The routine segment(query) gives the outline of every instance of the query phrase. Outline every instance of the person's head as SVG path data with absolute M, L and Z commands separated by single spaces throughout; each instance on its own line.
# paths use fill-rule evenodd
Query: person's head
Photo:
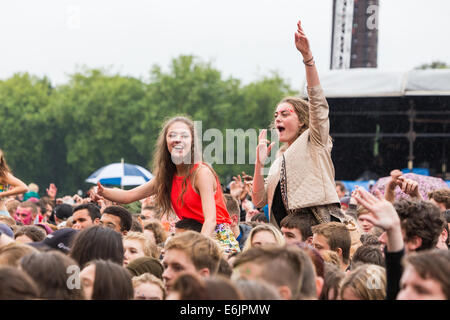
M 320 252 L 312 246 L 305 243 L 297 243 L 296 245 L 308 255 L 309 259 L 303 258 L 305 267 L 304 270 L 304 275 L 302 283 L 302 289 L 300 293 L 300 298 L 305 299 L 315 299 L 319 298 L 321 293 L 324 281 L 324 267 L 325 261 Z
M 165 300 L 166 296 L 166 291 L 162 280 L 149 273 L 145 273 L 141 275 L 133 277 L 132 282 L 134 290 L 134 300 Z
M 21 202 L 17 200 L 13 199 L 15 200 L 11 200 L 7 201 L 5 205 L 8 212 L 10 216 L 10 217 L 14 217 L 16 212 L 17 208 Z
M 362 244 L 363 245 L 367 245 L 380 246 L 379 236 L 369 233 L 366 233 L 361 235 L 360 240 Z
M 281 231 L 285 239 L 287 244 L 292 244 L 302 242 L 312 244 L 312 235 L 313 235 L 311 230 L 312 222 L 308 215 L 295 214 L 291 214 L 283 218 L 280 223 Z
M 240 217 L 241 210 L 240 209 L 239 202 L 233 197 L 229 194 L 224 194 L 224 199 L 226 206 L 226 208 L 229 214 L 232 221 L 231 226 L 234 227 L 238 225 L 239 225 Z
M 265 215 L 264 213 L 258 213 L 256 214 L 252 217 L 250 221 L 258 222 L 263 223 L 269 223 L 269 221 Z
M 320 253 L 324 260 L 324 262 L 332 264 L 340 268 L 341 266 L 341 260 L 337 252 L 330 250 L 321 250 Z
M 359 264 L 372 264 L 381 266 L 385 268 L 385 263 L 384 259 L 383 254 L 379 246 L 361 245 L 356 251 L 352 257 L 351 262 L 351 266 L 352 270 L 356 268 Z
M 273 245 L 254 247 L 238 255 L 234 263 L 234 267 L 232 279 L 235 280 L 241 278 L 260 281 L 264 281 L 276 287 L 283 300 L 297 299 L 299 297 L 303 280 L 304 260 L 300 255 L 307 256 L 307 254 L 298 248 L 293 246 L 282 247 Z
M 36 284 L 27 273 L 23 271 L 13 267 L 5 267 L 1 266 L 0 269 L 0 300 L 24 300 L 39 299 L 39 291 Z
M 286 143 L 289 145 L 309 127 L 309 103 L 302 99 L 295 97 L 286 97 L 278 103 L 274 113 L 274 121 L 272 126 L 277 129 L 279 137 L 279 142 Z
M 33 219 L 34 220 L 38 213 L 38 208 L 36 204 L 30 201 L 27 201 L 20 203 L 17 208 L 15 213 L 14 218 L 17 222 L 20 222 L 25 225 L 29 225 L 33 223 Z
M 63 221 L 67 221 L 72 215 L 73 211 L 73 207 L 69 204 L 65 203 L 61 203 L 63 204 L 58 205 L 53 209 L 54 213 L 54 217 L 56 224 L 62 223 Z
M 221 276 L 225 278 L 230 278 L 232 274 L 233 270 L 228 260 L 222 257 L 219 262 L 219 266 L 217 274 L 219 276 Z
M 216 274 L 219 266 L 219 261 L 221 257 L 221 252 L 218 246 L 212 239 L 194 231 L 187 231 L 170 238 L 165 245 L 163 263 L 164 269 L 163 277 L 167 290 L 170 291 L 172 285 L 177 276 L 183 272 L 192 272 L 204 277 L 208 277 Z
M 345 276 L 345 272 L 341 270 L 339 266 L 333 263 L 325 262 L 324 267 L 324 282 L 320 296 L 318 300 L 337 300 L 339 297 L 340 285 Z
M 441 188 L 443 189 L 439 189 L 429 192 L 428 195 L 429 200 L 434 204 L 438 206 L 441 211 L 446 211 L 444 210 L 450 209 L 450 188 Z
M 16 243 L 12 242 L 4 246 L 0 247 L 0 266 L 5 266 L 18 267 L 20 264 L 20 259 L 25 256 L 32 253 L 36 253 L 39 251 L 34 248 L 25 244 Z
M 83 290 L 86 300 L 132 300 L 134 297 L 133 287 L 132 283 L 131 276 L 127 270 L 118 264 L 111 261 L 101 260 L 94 260 L 87 263 L 80 274 L 80 280 L 83 285 Z
M 373 264 L 364 264 L 359 266 L 346 275 L 342 282 L 340 290 L 340 298 L 343 300 L 384 300 L 386 296 L 386 273 L 384 268 Z
M 160 254 L 157 246 L 146 237 L 143 233 L 134 232 L 130 232 L 125 236 L 123 237 L 124 257 L 124 266 L 128 265 L 132 261 L 137 258 L 146 256 L 158 259 Z
M 246 279 L 244 278 L 239 278 L 234 282 L 237 288 L 242 294 L 245 300 L 281 300 L 281 297 L 277 290 L 275 286 L 265 282 Z
M 42 197 L 44 198 L 39 199 L 38 205 L 39 207 L 41 216 L 46 218 L 45 221 L 47 221 L 51 217 L 53 209 L 53 205 L 51 201 L 47 198 L 46 198 Z
M 154 206 L 145 206 L 141 211 L 141 215 L 146 218 L 143 220 L 156 219 L 161 216 L 160 215 L 161 211 L 158 207 Z
M 135 215 L 133 216 L 132 217 L 132 224 L 130 230 L 132 232 L 136 232 L 143 233 L 143 227 L 141 223 L 143 221 L 138 217 L 140 216 Z
M 349 231 L 345 225 L 341 223 L 337 222 L 330 222 L 328 223 L 320 224 L 312 227 L 313 237 L 313 245 L 316 249 L 320 251 L 325 250 L 331 250 L 336 252 L 339 256 L 343 267 L 349 264 L 351 243 L 351 236 Z
M 26 226 L 21 226 L 15 234 L 15 241 L 19 243 L 24 243 L 24 244 L 32 242 L 37 242 L 45 240 L 46 234 L 43 228 L 37 226 L 31 225 L 24 225 Z
M 157 187 L 155 201 L 158 207 L 164 212 L 168 212 L 172 209 L 170 195 L 173 176 L 176 172 L 176 164 L 185 165 L 190 172 L 196 162 L 201 161 L 201 155 L 194 141 L 195 136 L 194 131 L 194 124 L 192 120 L 186 117 L 179 116 L 170 119 L 165 122 L 157 140 L 153 164 L 154 179 Z M 184 181 L 192 175 L 190 173 Z
M 412 201 L 403 199 L 394 203 L 394 206 L 400 218 L 403 237 L 405 244 L 405 250 L 408 252 L 426 250 L 435 248 L 444 226 L 444 220 L 438 208 L 433 204 L 427 201 Z M 384 234 L 380 236 L 380 240 L 384 245 L 386 242 L 386 238 Z
M 404 269 L 400 283 L 400 290 L 397 296 L 397 300 L 450 300 L 450 252 L 447 250 L 441 250 L 435 249 L 406 255 L 403 261 Z
M 186 272 L 180 275 L 175 281 L 172 289 L 167 298 L 169 300 L 242 300 L 243 296 L 236 287 L 230 280 L 220 277 L 201 278 L 198 274 Z
M 8 165 L 7 164 L 4 154 L 4 153 L 0 148 L 0 182 L 1 182 L 6 179 L 7 174 L 11 171 Z
M 175 223 L 175 233 L 178 234 L 188 231 L 194 231 L 200 233 L 203 226 L 203 224 L 194 219 L 189 218 L 185 218 L 181 220 L 180 220 Z
M 111 229 L 98 226 L 94 226 L 83 230 L 78 233 L 73 241 L 72 248 L 69 255 L 78 263 L 81 268 L 83 268 L 87 262 L 96 259 L 110 260 L 120 265 L 123 265 L 124 251 L 121 234 Z
M 370 213 L 369 212 L 366 208 L 362 206 L 358 206 L 357 211 L 357 220 L 358 226 L 362 232 L 363 233 L 370 233 L 374 226 L 370 221 L 362 217 L 365 215 Z
M 114 205 L 113 206 L 109 206 L 105 208 L 100 219 L 100 225 L 114 230 L 124 235 L 126 235 L 128 231 L 130 231 L 132 224 L 132 216 L 130 212 L 123 207 Z
M 344 183 L 340 181 L 336 181 L 335 183 L 336 191 L 338 195 L 339 199 L 345 197 L 347 191 Z
M 246 241 L 242 251 L 245 251 L 251 248 L 270 244 L 282 246 L 285 245 L 285 240 L 283 236 L 279 230 L 275 227 L 271 225 L 267 224 L 260 224 L 255 227 L 251 230 L 249 235 Z
M 16 223 L 16 221 L 12 218 L 7 216 L 1 215 L 0 216 L 0 223 L 2 223 L 10 227 L 11 229 L 13 226 L 17 226 Z
M 133 277 L 141 275 L 145 273 L 149 273 L 153 275 L 162 280 L 163 280 L 162 275 L 164 271 L 164 268 L 159 260 L 151 257 L 141 257 L 135 259 L 129 263 L 126 267 L 127 269 Z
M 50 252 L 42 252 L 29 254 L 23 257 L 20 262 L 20 268 L 26 272 L 27 272 L 37 285 L 40 292 L 40 299 L 77 300 L 83 299 L 83 294 L 80 288 L 68 286 L 71 274 L 78 268 L 77 262 L 62 253 L 55 251 Z M 68 271 L 75 267 L 76 268 L 72 273 Z
M 167 233 L 164 228 L 162 224 L 159 220 L 151 219 L 153 220 L 150 220 L 144 224 L 144 232 L 143 230 L 144 235 L 154 243 L 158 245 L 164 244 L 167 238 Z
M 78 206 L 73 209 L 72 220 L 73 225 L 72 228 L 80 230 L 87 228 L 94 225 L 99 225 L 101 216 L 100 210 L 95 204 L 91 203 L 83 204 Z

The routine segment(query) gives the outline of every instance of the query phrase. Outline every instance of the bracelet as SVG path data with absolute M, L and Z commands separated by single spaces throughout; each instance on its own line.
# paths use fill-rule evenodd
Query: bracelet
M 303 63 L 307 66 L 314 66 L 315 64 L 316 63 L 312 60 L 314 60 L 314 57 L 311 57 L 309 60 L 305 61 L 303 59 Z M 311 62 L 312 61 L 314 62 L 310 64 L 308 63 Z

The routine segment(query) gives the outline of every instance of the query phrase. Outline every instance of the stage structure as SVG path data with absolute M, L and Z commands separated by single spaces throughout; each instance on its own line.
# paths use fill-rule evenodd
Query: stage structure
M 331 50 L 330 69 L 369 68 L 377 68 L 378 24 L 378 10 L 379 0 L 333 0 L 333 16 L 332 29 Z
M 333 70 L 321 75 L 321 83 L 330 108 L 330 132 L 334 144 L 332 156 L 335 167 L 337 180 L 369 180 L 388 175 L 391 169 L 416 168 L 425 168 L 429 170 L 430 175 L 441 177 L 445 180 L 450 180 L 450 175 L 447 171 L 450 146 L 450 69 L 438 69 L 399 71 L 391 71 L 369 68 L 358 68 L 360 69 Z M 305 81 L 302 92 L 303 96 L 307 98 Z

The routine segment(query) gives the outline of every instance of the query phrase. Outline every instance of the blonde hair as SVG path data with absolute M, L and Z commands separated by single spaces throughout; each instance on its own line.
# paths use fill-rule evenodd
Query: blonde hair
M 164 250 L 177 249 L 185 252 L 186 254 L 191 260 L 197 270 L 204 268 L 208 268 L 210 272 L 210 275 L 215 275 L 218 271 L 220 259 L 222 257 L 221 250 L 215 241 L 195 231 L 187 231 L 169 238 L 165 246 Z
M 285 245 L 285 239 L 282 234 L 277 228 L 272 225 L 268 224 L 260 224 L 253 228 L 250 232 L 242 251 L 247 251 L 247 250 L 252 248 L 253 247 L 252 242 L 253 237 L 259 232 L 263 231 L 267 231 L 272 233 L 274 236 L 277 243 L 277 245 L 281 246 Z
M 37 193 L 39 192 L 39 188 L 37 184 L 33 183 L 30 183 L 28 186 L 29 190 L 32 191 L 36 192 Z
M 132 280 L 132 284 L 134 289 L 141 284 L 149 283 L 152 284 L 157 285 L 161 290 L 163 294 L 163 300 L 165 300 L 166 296 L 166 292 L 164 284 L 161 279 L 158 278 L 152 274 L 148 273 L 141 274 L 143 275 L 133 277 Z
M 321 256 L 323 257 L 324 261 L 332 264 L 340 268 L 341 264 L 340 261 L 339 256 L 335 251 L 329 250 L 325 250 L 321 251 Z
M 356 296 L 363 300 L 384 300 L 386 296 L 386 273 L 384 268 L 380 266 L 371 264 L 364 264 L 359 266 L 354 270 L 347 274 L 343 280 L 341 285 L 340 292 L 341 300 L 345 289 L 351 289 Z
M 128 232 L 126 236 L 123 237 L 123 241 L 128 240 L 136 240 L 141 242 L 145 256 L 148 256 L 157 259 L 159 259 L 160 253 L 160 251 L 157 246 L 148 239 L 143 233 L 137 232 Z

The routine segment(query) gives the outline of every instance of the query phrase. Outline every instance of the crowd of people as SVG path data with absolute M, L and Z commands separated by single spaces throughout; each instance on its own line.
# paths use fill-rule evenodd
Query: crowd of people
M 449 252 L 450 188 L 431 190 L 426 200 L 419 192 L 419 184 L 394 170 L 383 194 L 359 188 L 348 192 L 342 183 L 336 182 L 331 153 L 333 143 L 329 133 L 329 107 L 322 90 L 309 42 L 299 21 L 295 35 L 295 46 L 303 58 L 308 88 L 308 101 L 293 97 L 284 98 L 276 106 L 272 125 L 278 132 L 282 147 L 265 178 L 263 171 L 274 143 L 267 140 L 266 131 L 261 131 L 256 152 L 257 156 L 253 177 L 244 172 L 224 187 L 212 166 L 203 162 L 197 152 L 193 121 L 186 117 L 174 117 L 165 123 L 158 138 L 153 161 L 154 178 L 145 184 L 129 190 L 103 186 L 100 182 L 84 196 L 59 196 L 57 186 L 50 183 L 43 196 L 36 184 L 26 184 L 13 175 L 0 149 L 0 299 L 127 300 L 135 299 L 158 300 L 404 300 L 422 299 L 448 300 L 450 296 L 450 256 Z M 394 192 L 399 187 L 408 198 L 396 199 Z

